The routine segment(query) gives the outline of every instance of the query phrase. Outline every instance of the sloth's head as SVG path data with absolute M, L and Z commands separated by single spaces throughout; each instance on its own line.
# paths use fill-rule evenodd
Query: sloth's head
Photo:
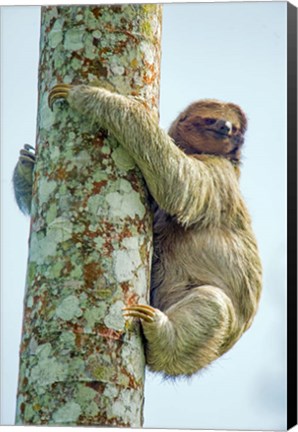
M 187 154 L 193 155 L 198 154 L 205 154 L 220 155 L 225 157 L 236 163 L 240 161 L 241 153 L 241 149 L 244 142 L 244 135 L 247 125 L 247 120 L 245 114 L 237 104 L 221 102 L 210 98 L 193 103 L 182 112 L 172 124 L 169 130 L 169 134 L 174 140 L 176 144 Z

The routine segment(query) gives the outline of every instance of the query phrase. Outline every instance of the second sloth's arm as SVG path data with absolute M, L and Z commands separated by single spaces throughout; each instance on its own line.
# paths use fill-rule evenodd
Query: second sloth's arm
M 23 213 L 29 215 L 31 211 L 32 192 L 33 182 L 33 173 L 35 162 L 35 155 L 34 148 L 28 144 L 25 144 L 23 149 L 20 151 L 20 155 L 17 163 L 14 170 L 13 175 L 13 185 L 16 201 L 19 208 Z
M 54 87 L 50 94 L 50 105 L 60 97 L 66 98 L 72 108 L 77 110 L 110 131 L 115 137 L 126 149 L 136 162 L 143 174 L 150 192 L 160 207 L 171 215 L 176 216 L 180 223 L 186 225 L 201 221 L 205 214 L 212 215 L 216 224 L 216 218 L 220 219 L 221 212 L 228 210 L 221 207 L 223 202 L 229 203 L 233 197 L 235 207 L 235 197 L 239 196 L 237 183 L 234 171 L 229 161 L 222 158 L 212 157 L 206 162 L 196 160 L 184 154 L 173 142 L 169 135 L 161 129 L 143 105 L 134 100 L 101 88 L 82 85 L 78 86 L 70 86 L 61 84 Z M 208 211 L 212 206 L 212 212 Z

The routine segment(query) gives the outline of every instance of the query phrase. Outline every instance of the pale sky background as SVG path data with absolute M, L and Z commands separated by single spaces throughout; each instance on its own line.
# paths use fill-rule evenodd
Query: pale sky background
M 252 216 L 254 229 L 258 240 L 264 269 L 264 289 L 258 314 L 251 328 L 230 351 L 206 370 L 189 381 L 164 382 L 157 375 L 147 374 L 145 401 L 145 427 L 174 428 L 281 430 L 286 428 L 286 28 L 287 2 L 255 2 L 251 3 L 223 3 L 173 4 L 164 6 L 162 71 L 160 111 L 162 128 L 167 128 L 179 112 L 188 104 L 197 99 L 209 97 L 234 102 L 242 106 L 249 119 L 242 169 L 241 188 Z M 1 373 L 2 413 L 1 424 L 14 424 L 14 418 L 18 368 L 18 352 L 20 340 L 26 267 L 29 220 L 19 212 L 14 201 L 11 179 L 20 148 L 26 143 L 35 144 L 39 26 L 40 7 L 3 7 L 1 19 L 2 124 L 1 131 L 1 193 L 2 223 L 1 244 L 2 260 L 1 283 Z

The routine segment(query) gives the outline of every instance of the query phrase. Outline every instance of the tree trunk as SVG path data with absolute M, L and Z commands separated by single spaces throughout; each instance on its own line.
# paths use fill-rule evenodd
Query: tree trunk
M 52 113 L 48 107 L 47 100 L 49 89 L 58 82 L 75 84 L 104 82 L 121 94 L 143 97 L 153 111 L 157 111 L 159 83 L 161 7 L 157 5 L 122 5 L 118 6 L 46 7 L 42 9 L 39 81 L 39 103 L 37 133 L 37 160 L 33 190 L 32 215 L 21 349 L 16 424 L 107 425 L 138 427 L 142 425 L 144 374 L 145 362 L 140 329 L 137 323 L 126 324 L 122 316 L 122 307 L 128 304 L 148 301 L 152 244 L 152 217 L 148 204 L 147 193 L 140 171 L 116 140 L 104 130 L 99 130 L 70 109 L 65 102 L 56 103 Z

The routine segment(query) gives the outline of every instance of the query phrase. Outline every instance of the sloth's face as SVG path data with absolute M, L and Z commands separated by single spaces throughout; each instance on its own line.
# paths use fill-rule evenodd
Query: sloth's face
M 240 108 L 233 104 L 227 104 L 214 101 L 201 101 L 191 106 L 180 118 L 176 126 L 177 144 L 188 154 L 205 154 L 222 155 L 232 160 L 239 161 L 242 147 L 244 140 L 244 134 L 246 127 L 246 119 Z
M 241 132 L 239 120 L 231 117 L 227 118 L 209 117 L 198 116 L 192 121 L 193 129 L 191 135 L 189 144 L 192 149 L 200 152 L 209 154 L 228 155 L 237 152 L 243 144 L 244 140 L 243 134 Z

